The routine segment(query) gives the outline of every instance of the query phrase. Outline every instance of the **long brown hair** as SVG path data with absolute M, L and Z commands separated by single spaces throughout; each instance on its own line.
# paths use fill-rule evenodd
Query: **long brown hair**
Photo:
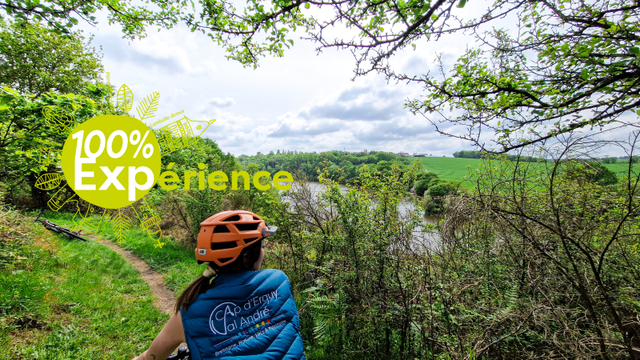
M 200 276 L 185 289 L 177 300 L 175 308 L 176 314 L 181 308 L 185 311 L 188 311 L 188 307 L 192 304 L 199 295 L 206 292 L 210 289 L 214 287 L 214 279 L 221 273 L 245 270 L 251 270 L 258 259 L 260 255 L 260 251 L 262 247 L 262 239 L 244 248 L 236 260 L 229 264 L 221 267 L 211 261 L 207 265 L 216 271 L 216 275 L 211 277 Z

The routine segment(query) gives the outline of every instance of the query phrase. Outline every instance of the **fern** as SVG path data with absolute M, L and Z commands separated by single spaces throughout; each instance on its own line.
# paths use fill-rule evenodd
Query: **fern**
M 506 290 L 503 295 L 504 301 L 502 305 L 502 309 L 498 311 L 495 317 L 496 319 L 500 319 L 509 314 L 512 310 L 516 304 L 518 299 L 518 285 L 513 285 L 510 289 Z
M 133 102 L 133 93 L 131 89 L 125 84 L 123 84 L 118 91 L 117 96 L 117 107 L 126 113 L 127 113 L 131 110 Z
M 314 338 L 321 344 L 325 344 L 333 336 L 330 336 L 341 328 L 341 318 L 342 310 L 339 305 L 339 296 L 337 293 L 333 299 L 323 295 L 317 295 L 312 293 L 309 299 L 314 319 L 314 329 L 313 327 Z
M 138 114 L 141 121 L 146 119 L 153 118 L 156 111 L 157 111 L 159 103 L 160 93 L 158 92 L 153 92 L 144 99 L 141 102 L 136 108 Z
M 130 218 L 123 213 L 121 209 L 117 209 L 114 216 L 112 220 L 114 223 L 114 232 L 119 244 L 123 243 L 126 237 L 126 233 L 130 225 Z

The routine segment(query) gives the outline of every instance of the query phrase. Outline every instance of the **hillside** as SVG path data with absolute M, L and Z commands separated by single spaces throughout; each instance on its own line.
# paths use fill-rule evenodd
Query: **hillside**
M 470 171 L 478 168 L 483 160 L 479 159 L 446 157 L 414 157 L 409 158 L 412 162 L 416 160 L 422 160 L 423 168 L 426 170 L 435 172 L 439 177 L 445 180 L 463 181 L 464 177 L 468 175 Z M 618 175 L 619 179 L 624 174 L 628 167 L 628 164 L 622 163 L 617 163 L 615 164 L 603 164 L 609 169 Z M 634 164 L 634 168 L 637 172 L 640 168 L 640 164 Z

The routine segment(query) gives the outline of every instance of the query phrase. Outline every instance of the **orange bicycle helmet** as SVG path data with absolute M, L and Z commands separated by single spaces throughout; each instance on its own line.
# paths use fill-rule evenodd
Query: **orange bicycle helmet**
M 270 226 L 262 219 L 257 215 L 251 212 L 242 210 L 236 210 L 234 211 L 226 211 L 218 213 L 210 217 L 201 223 L 201 227 L 197 242 L 197 247 L 195 253 L 198 263 L 207 262 L 213 262 L 219 266 L 227 265 L 236 260 L 244 248 L 266 237 L 274 235 L 278 227 Z

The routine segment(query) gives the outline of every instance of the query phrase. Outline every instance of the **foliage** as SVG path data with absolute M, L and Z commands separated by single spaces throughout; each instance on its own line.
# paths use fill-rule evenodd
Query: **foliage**
M 360 169 L 357 188 L 353 187 L 345 192 L 334 182 L 327 179 L 328 170 L 322 174 L 322 181 L 328 188 L 316 197 L 303 185 L 287 194 L 287 200 L 293 204 L 293 208 L 282 207 L 276 221 L 279 228 L 277 241 L 265 261 L 286 271 L 293 281 L 294 289 L 304 303 L 300 310 L 307 357 L 317 359 L 343 358 L 348 359 L 373 358 L 397 359 L 425 358 L 430 352 L 423 334 L 414 324 L 422 324 L 427 310 L 424 304 L 425 275 L 428 271 L 425 255 L 417 249 L 413 232 L 421 224 L 420 217 L 402 210 L 408 184 L 412 182 L 418 169 L 416 164 L 410 171 L 402 171 L 394 164 L 387 174 L 379 174 L 377 170 L 366 167 Z
M 279 152 L 275 154 L 271 153 L 267 155 L 258 154 L 254 156 L 240 155 L 237 161 L 244 166 L 251 164 L 257 164 L 260 170 L 264 170 L 273 174 L 279 171 L 295 172 L 298 178 L 303 178 L 309 181 L 315 181 L 319 179 L 318 173 L 321 169 L 328 168 L 328 177 L 342 184 L 352 183 L 357 180 L 359 169 L 366 164 L 374 165 L 382 173 L 389 172 L 393 164 L 405 169 L 411 164 L 408 159 L 386 152 L 353 152 L 333 151 L 323 152 L 319 154 L 315 153 L 291 152 L 293 151 Z
M 71 33 L 66 37 L 62 37 L 37 23 L 28 22 L 7 24 L 0 21 L 0 84 L 39 97 L 46 92 L 53 91 L 63 94 L 72 93 L 81 94 L 88 85 L 96 82 L 103 69 L 100 56 L 89 45 L 90 41 L 85 44 L 84 37 L 78 32 Z
M 483 152 L 477 151 L 470 151 L 463 150 L 455 152 L 454 151 L 453 156 L 456 158 L 472 158 L 479 159 L 483 157 Z
M 163 227 L 176 227 L 180 229 L 180 235 L 175 237 L 183 240 L 190 245 L 195 244 L 200 228 L 200 222 L 212 215 L 222 210 L 223 199 L 231 193 L 229 187 L 223 191 L 212 190 L 206 183 L 203 189 L 199 189 L 198 176 L 191 177 L 189 185 L 189 189 L 185 189 L 184 178 L 183 174 L 187 171 L 197 172 L 203 170 L 206 180 L 210 172 L 221 170 L 226 174 L 230 175 L 232 170 L 240 170 L 233 156 L 229 154 L 224 154 L 212 140 L 205 138 L 198 138 L 188 148 L 176 151 L 162 157 L 161 173 L 168 170 L 176 173 L 179 180 L 177 189 L 171 191 L 165 190 L 156 185 L 152 191 L 152 195 L 165 221 Z M 198 165 L 203 164 L 203 169 Z
M 438 182 L 436 183 L 430 183 L 430 186 L 428 190 L 428 195 L 432 197 L 443 197 L 455 191 L 455 185 L 448 183 L 442 182 Z
M 34 191 L 33 196 L 42 203 L 47 202 L 33 185 L 41 174 L 58 172 L 59 156 L 67 136 L 73 126 L 81 123 L 109 109 L 107 98 L 110 89 L 105 85 L 98 83 L 87 86 L 81 94 L 69 94 L 63 95 L 53 92 L 47 92 L 38 97 L 22 93 L 6 87 L 0 90 L 0 156 L 3 160 L 3 166 L 0 170 L 0 176 L 8 187 L 7 195 L 14 200 L 25 192 Z M 45 115 L 47 109 L 54 109 L 73 120 L 67 126 L 61 127 L 54 126 Z
M 429 180 L 425 179 L 424 179 L 417 181 L 415 187 L 415 191 L 416 195 L 421 196 L 423 196 L 426 190 L 428 190 L 429 186 Z
M 638 175 L 629 164 L 627 174 L 619 184 L 595 181 L 587 176 L 576 176 L 576 168 L 586 172 L 594 170 L 589 164 L 564 158 L 570 152 L 564 149 L 544 168 L 523 163 L 504 161 L 487 162 L 484 170 L 478 171 L 474 177 L 475 186 L 471 195 L 459 198 L 451 207 L 443 226 L 443 252 L 447 258 L 461 257 L 470 263 L 458 267 L 457 273 L 483 293 L 470 290 L 467 300 L 474 314 L 479 314 L 480 328 L 491 329 L 492 336 L 473 346 L 477 355 L 484 354 L 490 358 L 538 358 L 554 356 L 588 358 L 634 358 L 638 351 L 640 328 L 637 324 L 639 293 L 636 286 L 640 261 L 637 217 L 640 213 L 640 194 L 638 190 Z M 491 294 L 506 297 L 506 291 L 512 291 L 511 301 L 518 306 L 497 311 L 495 302 L 490 301 Z M 442 276 L 450 276 L 442 267 Z M 487 317 L 491 312 L 497 315 L 492 319 Z
M 601 163 L 597 161 L 576 161 L 574 160 L 565 165 L 569 176 L 576 180 L 579 178 L 583 178 L 589 181 L 603 186 L 616 184 L 618 180 L 615 174 Z
M 78 17 L 92 25 L 97 24 L 95 13 L 100 10 L 108 11 L 110 24 L 117 23 L 122 26 L 122 31 L 126 37 L 131 38 L 144 35 L 145 26 L 152 25 L 170 28 L 179 21 L 188 2 L 182 1 L 169 3 L 155 2 L 160 9 L 154 10 L 146 6 L 135 6 L 129 1 L 119 1 L 115 3 L 103 0 L 83 1 L 40 1 L 18 0 L 16 1 L 0 1 L 0 8 L 4 9 L 6 14 L 18 22 L 31 21 L 42 22 L 59 34 L 69 35 L 71 28 L 78 24 Z
M 80 19 L 92 25 L 97 25 L 95 12 L 106 11 L 110 24 L 120 24 L 124 37 L 131 39 L 143 37 L 148 26 L 169 29 L 179 24 L 186 24 L 193 31 L 200 31 L 207 34 L 214 41 L 227 47 L 231 57 L 243 63 L 255 65 L 258 56 L 266 54 L 282 56 L 283 48 L 292 46 L 293 41 L 287 35 L 288 29 L 300 26 L 310 26 L 309 22 L 301 15 L 298 4 L 284 2 L 274 3 L 272 9 L 265 9 L 265 5 L 247 1 L 243 15 L 231 3 L 221 2 L 199 1 L 197 5 L 192 1 L 185 0 L 170 2 L 153 0 L 146 4 L 136 4 L 131 1 L 122 1 L 114 2 L 105 0 L 73 1 L 45 0 L 36 2 L 29 0 L 1 0 L 0 7 L 12 18 L 19 23 L 27 21 L 41 22 L 59 34 L 70 35 L 70 29 L 77 25 Z M 262 31 L 267 37 L 260 43 L 253 35 Z M 279 21 L 286 21 L 286 27 L 277 26 Z M 236 38 L 241 38 L 236 43 L 232 42 Z
M 640 53 L 637 43 L 640 35 L 638 2 L 625 0 L 605 0 L 589 3 L 558 0 L 539 2 L 498 1 L 475 22 L 468 23 L 466 28 L 473 29 L 486 46 L 470 49 L 455 63 L 450 76 L 442 72 L 443 79 L 428 78 L 415 80 L 422 83 L 429 93 L 424 100 L 416 100 L 410 103 L 413 112 L 438 113 L 444 116 L 442 122 L 467 128 L 465 135 L 455 135 L 439 129 L 441 133 L 471 141 L 486 151 L 497 145 L 497 151 L 505 152 L 548 140 L 581 129 L 603 128 L 607 125 L 624 126 L 628 123 L 617 119 L 624 114 L 637 111 L 640 104 L 635 73 Z M 517 29 L 508 30 L 496 28 L 483 33 L 476 24 L 494 19 L 509 11 Z M 480 131 L 496 133 L 491 144 L 480 138 Z M 446 111 L 450 108 L 462 110 L 458 115 Z M 433 124 L 440 128 L 441 122 L 434 119 Z
M 426 172 L 418 175 L 416 179 L 415 186 L 415 193 L 419 196 L 423 196 L 425 192 L 429 189 L 433 181 L 434 186 L 435 184 L 442 181 L 435 172 Z
M 429 182 L 427 191 L 423 195 L 422 205 L 425 209 L 424 215 L 443 215 L 445 208 L 444 204 L 447 199 L 447 196 L 452 196 L 457 194 L 459 189 L 459 183 L 452 181 L 444 181 L 438 178 L 434 178 Z
M 468 158 L 479 159 L 488 157 L 492 154 L 486 152 L 478 151 L 469 151 L 463 150 L 452 153 L 455 158 Z M 535 162 L 544 162 L 545 159 L 529 156 L 525 156 L 510 154 L 506 154 L 506 158 L 510 160 L 516 161 Z
M 174 2 L 150 1 L 158 7 L 133 6 L 130 2 L 113 3 L 102 0 L 83 2 L 46 1 L 35 3 L 25 0 L 0 3 L 8 14 L 18 20 L 30 19 L 43 20 L 59 31 L 78 23 L 73 14 L 94 23 L 93 13 L 106 8 L 111 22 L 121 24 L 126 37 L 141 36 L 149 24 L 169 28 L 183 22 L 194 31 L 201 31 L 226 48 L 230 57 L 246 65 L 257 66 L 258 57 L 268 54 L 280 56 L 293 44 L 293 33 L 300 28 L 321 47 L 346 49 L 352 52 L 356 61 L 356 76 L 380 71 L 389 78 L 423 84 L 427 93 L 425 99 L 415 99 L 407 104 L 413 112 L 427 114 L 440 133 L 470 141 L 483 150 L 493 150 L 504 153 L 571 133 L 578 129 L 600 128 L 617 122 L 621 114 L 639 111 L 638 86 L 636 71 L 640 50 L 637 43 L 640 35 L 638 2 L 630 0 L 602 0 L 590 3 L 560 0 L 537 2 L 496 0 L 472 20 L 462 20 L 460 8 L 466 6 L 467 0 L 407 1 L 380 1 L 373 3 L 364 1 L 277 1 L 266 4 L 249 1 L 236 8 L 233 3 L 201 1 L 198 7 L 187 1 Z M 391 57 L 404 49 L 462 31 L 471 32 L 481 45 L 467 50 L 454 65 L 451 74 L 446 74 L 440 61 L 440 75 L 399 73 L 390 66 Z M 350 38 L 334 37 L 330 30 L 333 26 L 356 30 Z M 494 25 L 506 17 L 515 29 L 508 31 Z M 450 123 L 465 127 L 465 132 L 448 133 Z M 317 17 L 305 10 L 312 6 L 327 10 Z M 497 134 L 490 144 L 479 134 L 488 132 Z

